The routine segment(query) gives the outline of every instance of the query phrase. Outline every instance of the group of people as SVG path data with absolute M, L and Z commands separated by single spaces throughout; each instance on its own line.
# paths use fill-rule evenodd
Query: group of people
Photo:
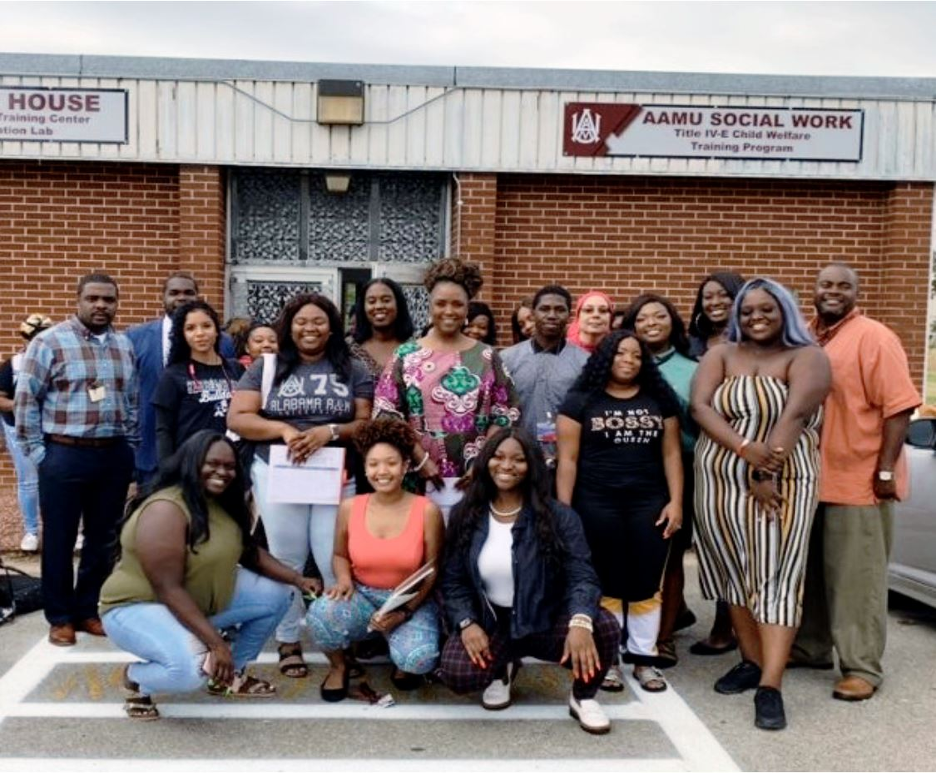
M 77 315 L 36 335 L 21 359 L 12 403 L 17 442 L 38 472 L 42 519 L 43 585 L 52 643 L 74 645 L 76 630 L 109 637 L 142 660 L 124 672 L 129 717 L 156 719 L 154 694 L 198 688 L 221 695 L 271 696 L 276 688 L 245 670 L 272 634 L 284 677 L 305 678 L 302 625 L 329 659 L 321 699 L 340 702 L 360 668 L 353 645 L 375 637 L 387 640 L 395 687 L 406 691 L 433 675 L 457 692 L 481 691 L 486 709 L 506 708 L 524 655 L 566 664 L 574 676 L 568 709 L 586 731 L 605 734 L 611 726 L 596 697 L 599 690 L 623 690 L 622 660 L 646 692 L 668 688 L 661 669 L 678 663 L 673 633 L 696 620 L 684 601 L 683 553 L 696 541 L 703 594 L 719 603 L 714 627 L 693 652 L 719 654 L 740 647 L 741 661 L 714 684 L 725 695 L 755 689 L 755 725 L 770 730 L 786 726 L 781 684 L 787 665 L 828 668 L 835 648 L 843 675 L 833 691 L 837 699 L 867 699 L 880 685 L 891 504 L 906 488 L 901 451 L 908 418 L 919 402 L 898 337 L 857 308 L 858 275 L 845 264 L 830 264 L 816 278 L 816 317 L 807 325 L 791 292 L 773 280 L 717 272 L 700 283 L 688 330 L 674 304 L 662 294 L 642 294 L 622 310 L 597 289 L 574 300 L 562 285 L 546 285 L 521 303 L 511 322 L 517 344 L 499 351 L 491 308 L 474 301 L 483 281 L 478 266 L 449 257 L 427 270 L 430 325 L 417 337 L 401 287 L 387 278 L 373 278 L 358 293 L 352 334 L 346 338 L 339 309 L 323 294 L 299 295 L 286 303 L 277 321 L 227 336 L 190 275 L 174 274 L 164 284 L 165 317 L 120 334 L 112 328 L 119 288 L 108 275 L 89 275 L 79 282 Z M 280 445 L 293 464 L 303 464 L 325 446 L 345 449 L 340 502 L 293 502 L 271 487 L 271 449 Z M 418 570 L 428 570 L 414 597 L 390 610 L 385 604 L 395 588 Z M 82 516 L 85 538 L 75 585 L 69 560 Z M 124 510 L 127 487 L 135 475 L 137 492 Z M 254 540 L 259 518 L 267 547 Z M 319 577 L 306 576 L 311 555 Z

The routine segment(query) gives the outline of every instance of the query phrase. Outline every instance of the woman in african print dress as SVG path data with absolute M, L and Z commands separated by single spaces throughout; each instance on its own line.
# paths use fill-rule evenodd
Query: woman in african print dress
M 518 397 L 494 348 L 462 334 L 470 300 L 481 286 L 482 279 L 477 266 L 449 258 L 434 264 L 426 275 L 425 284 L 430 296 L 431 327 L 424 337 L 407 342 L 398 348 L 382 374 L 375 393 L 374 418 L 388 414 L 406 420 L 419 435 L 419 446 L 414 450 L 415 470 L 423 480 L 433 483 L 427 492 L 447 517 L 448 510 L 461 497 L 454 487 L 455 482 L 466 473 L 489 435 L 519 421 Z
M 819 466 L 818 437 L 822 403 L 831 385 L 829 360 L 808 332 L 791 292 L 771 280 L 755 279 L 743 285 L 735 300 L 728 329 L 728 342 L 711 347 L 698 367 L 691 393 L 691 411 L 702 432 L 695 450 L 695 489 L 696 538 L 703 595 L 728 601 L 743 660 L 715 683 L 715 691 L 729 695 L 755 688 L 755 726 L 764 729 L 781 729 L 786 722 L 780 686 L 802 612 L 803 585 L 811 525 L 817 503 Z

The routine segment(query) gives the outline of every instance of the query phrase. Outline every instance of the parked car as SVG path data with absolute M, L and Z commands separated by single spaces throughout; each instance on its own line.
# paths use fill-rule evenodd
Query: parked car
M 910 495 L 907 500 L 896 504 L 895 513 L 894 539 L 888 571 L 890 589 L 936 608 L 936 418 L 921 418 L 912 421 L 907 433 L 906 449 L 910 472 Z

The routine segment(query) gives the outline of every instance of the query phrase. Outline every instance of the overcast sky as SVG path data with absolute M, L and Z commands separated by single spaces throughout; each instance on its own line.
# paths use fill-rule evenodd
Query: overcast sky
M 936 77 L 936 3 L 770 2 L 759 3 L 707 2 L 433 2 L 0 2 L 0 52 L 93 54 L 392 64 L 414 64 L 708 72 Z

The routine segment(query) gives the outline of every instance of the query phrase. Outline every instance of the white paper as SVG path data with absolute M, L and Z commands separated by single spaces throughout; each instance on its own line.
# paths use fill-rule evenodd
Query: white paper
M 431 482 L 427 487 L 427 496 L 436 504 L 441 507 L 451 507 L 458 503 L 465 494 L 456 488 L 456 484 L 461 479 L 457 477 L 443 477 L 444 487 L 438 490 Z
M 345 455 L 345 449 L 340 447 L 323 447 L 313 454 L 301 466 L 287 459 L 287 447 L 283 445 L 271 445 L 268 465 L 267 500 L 276 503 L 312 504 L 338 505 L 340 501 L 343 486 Z

